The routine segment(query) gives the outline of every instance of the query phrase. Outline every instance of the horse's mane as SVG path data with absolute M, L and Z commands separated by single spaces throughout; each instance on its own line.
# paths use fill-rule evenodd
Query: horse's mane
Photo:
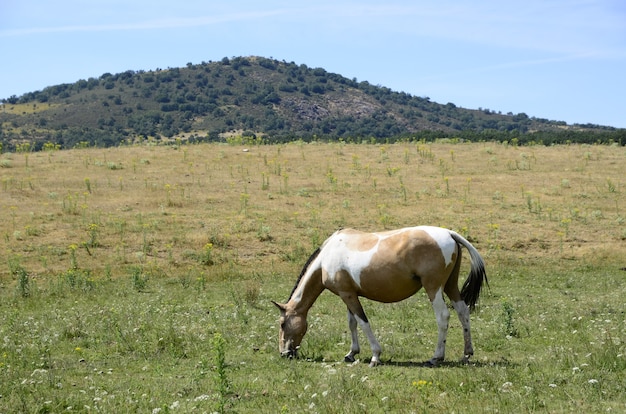
M 302 278 L 307 270 L 312 261 L 318 256 L 321 250 L 321 247 L 318 247 L 311 255 L 306 262 L 291 292 L 288 301 L 289 301 L 293 295 Z

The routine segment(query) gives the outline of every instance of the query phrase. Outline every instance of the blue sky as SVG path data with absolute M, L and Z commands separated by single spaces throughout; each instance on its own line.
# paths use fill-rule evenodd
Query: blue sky
M 42 89 L 47 86 L 131 70 L 149 70 L 219 60 L 225 57 L 257 55 L 314 67 L 430 99 L 443 104 L 450 102 L 466 108 L 483 108 L 575 123 L 591 123 L 626 128 L 626 3 L 622 0 L 416 0 L 358 1 L 345 0 L 291 1 L 129 0 L 0 0 L 0 99 Z

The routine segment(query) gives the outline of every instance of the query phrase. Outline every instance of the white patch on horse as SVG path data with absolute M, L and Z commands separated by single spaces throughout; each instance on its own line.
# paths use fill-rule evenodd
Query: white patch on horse
M 308 279 L 312 277 L 315 272 L 315 270 L 319 269 L 320 264 L 319 263 L 320 257 L 316 257 L 310 264 L 297 287 L 296 288 L 293 293 L 291 299 L 298 303 L 301 301 L 304 288 Z
M 303 288 L 304 284 L 302 283 L 301 282 L 294 292 L 291 299 L 298 303 L 301 301 Z
M 425 226 L 421 226 L 418 228 L 428 233 L 430 237 L 434 239 L 439 246 L 444 257 L 445 262 L 447 267 L 451 263 L 452 257 L 456 249 L 456 242 L 452 239 L 448 230 L 441 228 L 437 227 Z
M 380 235 L 376 244 L 370 249 L 366 251 L 349 250 L 344 238 L 351 236 L 346 235 L 342 235 L 333 238 L 327 247 L 328 251 L 332 253 L 323 264 L 323 268 L 327 271 L 329 279 L 333 280 L 338 271 L 347 271 L 356 284 L 361 287 L 360 275 L 363 270 L 369 266 L 374 255 L 378 250 L 381 239 Z

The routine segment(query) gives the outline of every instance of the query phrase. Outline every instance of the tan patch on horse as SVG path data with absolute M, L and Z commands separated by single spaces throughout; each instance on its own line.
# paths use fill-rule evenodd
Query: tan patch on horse
M 346 235 L 345 244 L 348 249 L 355 251 L 367 251 L 372 249 L 378 242 L 379 238 L 374 234 L 370 233 L 366 233 L 351 229 L 345 229 L 340 232 Z
M 412 230 L 408 231 L 379 233 L 382 238 L 378 251 L 373 256 L 369 266 L 362 271 L 361 278 L 361 290 L 360 294 L 371 299 L 383 302 L 394 302 L 407 298 L 424 286 L 430 296 L 431 290 L 435 290 L 444 284 L 449 276 L 457 256 L 455 251 L 451 264 L 447 265 L 439 244 L 426 232 L 422 230 Z

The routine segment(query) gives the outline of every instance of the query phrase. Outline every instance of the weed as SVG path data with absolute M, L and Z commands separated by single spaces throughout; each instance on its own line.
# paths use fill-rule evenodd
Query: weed
M 269 177 L 269 175 L 264 172 L 262 174 L 262 184 L 261 189 L 265 191 L 269 190 L 270 186 Z
M 90 223 L 88 226 L 88 231 L 89 239 L 86 243 L 86 246 L 89 247 L 94 248 L 99 246 L 98 237 L 100 229 L 100 226 L 96 223 Z
M 9 265 L 10 271 L 13 277 L 17 278 L 17 289 L 18 295 L 22 298 L 26 298 L 30 296 L 31 292 L 31 287 L 30 278 L 28 273 L 20 263 L 18 259 L 14 258 L 9 261 Z
M 149 225 L 145 223 L 141 225 L 142 233 L 142 254 L 144 258 L 150 251 L 151 249 L 151 244 L 149 240 L 148 235 Z
M 329 184 L 334 187 L 337 183 L 337 176 L 334 174 L 332 169 L 330 168 L 328 168 L 326 175 L 327 180 Z
M 610 193 L 615 193 L 617 190 L 617 188 L 614 182 L 609 178 L 607 178 L 607 182 L 606 182 L 609 194 Z
M 388 151 L 386 146 L 381 146 L 380 149 L 381 162 L 387 161 L 389 160 L 389 156 Z
M 79 215 L 78 201 L 79 201 L 77 194 L 73 194 L 69 193 L 64 197 L 62 204 L 62 209 L 64 213 L 71 215 Z
M 63 280 L 70 289 L 77 289 L 81 290 L 85 292 L 92 291 L 95 287 L 95 283 L 89 271 L 80 269 L 68 269 L 62 276 Z
M 203 247 L 201 251 L 197 256 L 199 263 L 205 266 L 209 266 L 215 264 L 213 249 L 213 244 L 211 243 L 206 243 Z
M 240 202 L 240 212 L 245 216 L 249 215 L 248 214 L 248 210 L 250 197 L 250 194 L 246 193 L 241 193 L 239 198 Z
M 76 254 L 76 250 L 78 249 L 78 245 L 76 244 L 72 244 L 68 246 L 68 248 L 70 256 L 70 269 L 78 269 L 78 266 Z
M 501 304 L 502 308 L 501 319 L 502 317 L 502 331 L 505 336 L 512 337 L 518 337 L 518 330 L 515 324 L 514 316 L 515 312 L 513 307 L 507 300 L 503 300 Z
M 258 240 L 263 242 L 272 241 L 274 237 L 270 234 L 271 232 L 271 227 L 267 225 L 260 223 L 257 232 L 257 236 Z
M 352 168 L 357 172 L 361 170 L 361 164 L 360 157 L 357 155 L 356 154 L 352 154 Z
M 496 250 L 500 248 L 499 239 L 500 229 L 500 225 L 496 223 L 491 223 L 489 224 L 490 234 L 490 246 Z
M 386 168 L 387 174 L 390 177 L 392 177 L 396 175 L 400 169 L 401 168 L 387 166 Z
M 147 275 L 145 275 L 142 268 L 138 266 L 134 266 L 130 268 L 131 278 L 131 283 L 134 290 L 138 292 L 144 292 L 146 289 L 148 284 L 149 278 Z
M 393 223 L 394 222 L 393 218 L 389 212 L 388 211 L 387 206 L 383 204 L 379 204 L 378 206 L 379 214 L 379 221 L 382 226 L 386 229 L 390 227 Z
M 84 181 L 87 190 L 90 195 L 92 191 L 91 184 L 91 180 L 89 178 L 85 178 Z
M 302 187 L 304 188 L 300 188 L 297 192 L 297 195 L 301 197 L 310 197 L 311 195 L 309 189 Z
M 191 285 L 191 281 L 192 279 L 190 273 L 181 273 L 179 277 L 178 276 L 178 280 L 181 286 L 185 289 L 189 288 Z
M 200 272 L 200 276 L 197 277 L 197 285 L 198 291 L 202 292 L 203 291 L 206 289 L 206 276 L 204 272 Z
M 527 208 L 530 213 L 539 214 L 542 212 L 542 206 L 541 202 L 539 198 L 533 198 L 531 194 L 527 194 L 526 199 L 526 204 Z
M 226 412 L 226 404 L 227 404 L 231 386 L 227 375 L 226 354 L 226 342 L 223 336 L 219 333 L 215 333 L 212 340 L 213 354 L 215 367 L 218 397 L 218 405 L 217 412 L 222 413 Z
M 408 165 L 409 165 L 411 160 L 410 155 L 409 149 L 408 148 L 404 150 L 404 155 L 403 159 L 405 164 Z
M 260 288 L 258 282 L 250 281 L 245 285 L 244 299 L 247 304 L 252 307 L 257 306 L 258 300 L 260 296 Z

